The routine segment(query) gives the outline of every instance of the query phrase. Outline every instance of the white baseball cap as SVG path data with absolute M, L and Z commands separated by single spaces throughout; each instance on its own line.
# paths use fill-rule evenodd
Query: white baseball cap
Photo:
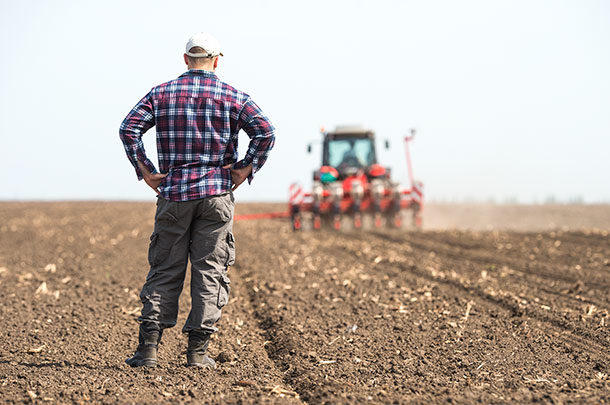
M 203 32 L 200 32 L 193 35 L 188 41 L 186 45 L 186 55 L 193 57 L 205 57 L 210 58 L 219 55 L 224 56 L 220 50 L 220 45 L 217 39 L 211 35 Z M 200 47 L 204 49 L 207 53 L 191 53 L 190 50 L 194 47 Z

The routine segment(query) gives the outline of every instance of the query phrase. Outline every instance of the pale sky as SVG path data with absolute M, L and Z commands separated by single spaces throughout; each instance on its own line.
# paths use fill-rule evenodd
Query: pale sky
M 552 196 L 562 201 L 579 197 L 588 202 L 610 201 L 610 0 L 536 1 L 250 1 L 0 1 L 0 168 L 1 178 L 0 199 L 69 199 L 154 200 L 153 191 L 137 180 L 118 137 L 118 127 L 133 105 L 155 85 L 177 77 L 186 70 L 182 58 L 186 41 L 194 32 L 208 31 L 218 38 L 224 50 L 217 76 L 251 95 L 277 127 L 276 147 L 250 187 L 245 185 L 236 192 L 239 201 L 285 201 L 289 184 L 296 181 L 309 188 L 313 170 L 320 165 L 320 147 L 307 156 L 306 144 L 320 139 L 319 128 L 347 124 L 361 124 L 377 131 L 380 162 L 391 167 L 398 180 L 408 182 L 402 138 L 412 127 L 418 130 L 412 149 L 415 177 L 425 183 L 426 200 L 504 200 L 515 198 L 522 202 L 541 202 Z M 156 162 L 155 137 L 153 129 L 144 136 L 148 155 Z M 382 139 L 391 139 L 392 150 L 381 149 Z M 249 138 L 242 133 L 239 144 L 243 150 Z

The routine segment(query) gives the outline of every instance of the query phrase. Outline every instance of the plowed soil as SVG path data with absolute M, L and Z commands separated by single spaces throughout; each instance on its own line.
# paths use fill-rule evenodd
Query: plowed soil
M 364 231 L 330 231 L 293 233 L 285 220 L 242 221 L 235 224 L 237 262 L 229 271 L 232 282 L 231 298 L 209 350 L 218 363 L 216 371 L 185 368 L 185 338 L 178 327 L 166 331 L 159 353 L 160 366 L 154 369 L 132 369 L 123 363 L 137 345 L 138 294 L 147 272 L 147 246 L 153 223 L 154 203 L 4 203 L 0 204 L 0 392 L 2 402 L 121 402 L 292 403 L 431 402 L 484 403 L 544 402 L 553 403 L 610 403 L 610 206 L 517 207 L 441 206 L 426 209 L 427 231 L 376 229 Z M 276 206 L 261 204 L 238 205 L 238 213 L 272 211 Z M 189 309 L 188 287 L 184 289 L 178 325 L 183 324 Z

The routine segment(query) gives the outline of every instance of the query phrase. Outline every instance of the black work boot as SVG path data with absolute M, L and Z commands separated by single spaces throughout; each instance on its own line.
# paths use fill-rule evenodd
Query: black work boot
M 141 323 L 139 330 L 139 344 L 133 356 L 125 360 L 126 363 L 132 367 L 140 367 L 144 366 L 149 367 L 157 367 L 157 348 L 162 336 L 162 330 L 159 330 L 156 325 L 147 323 Z
M 187 353 L 187 366 L 215 368 L 215 361 L 206 355 L 205 354 L 209 344 L 210 334 L 196 331 L 190 331 L 189 335 Z

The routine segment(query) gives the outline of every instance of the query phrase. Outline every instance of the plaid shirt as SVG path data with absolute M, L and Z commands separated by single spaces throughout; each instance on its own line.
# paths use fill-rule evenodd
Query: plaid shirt
M 261 110 L 248 95 L 219 80 L 213 72 L 192 69 L 186 72 L 176 79 L 153 88 L 130 112 L 120 126 L 120 135 L 128 157 L 135 169 L 138 179 L 142 180 L 142 174 L 137 164 L 139 160 L 153 173 L 157 173 L 155 166 L 146 156 L 141 137 L 147 130 L 156 125 L 156 137 L 160 172 L 168 174 L 159 186 L 161 196 L 170 201 L 186 201 L 229 192 L 232 185 L 230 170 L 221 167 L 232 163 L 236 169 L 252 165 L 252 173 L 257 172 L 264 164 L 275 140 L 274 128 Z M 238 162 L 238 133 L 242 128 L 251 139 L 245 158 Z M 253 174 L 247 180 L 252 181 Z

